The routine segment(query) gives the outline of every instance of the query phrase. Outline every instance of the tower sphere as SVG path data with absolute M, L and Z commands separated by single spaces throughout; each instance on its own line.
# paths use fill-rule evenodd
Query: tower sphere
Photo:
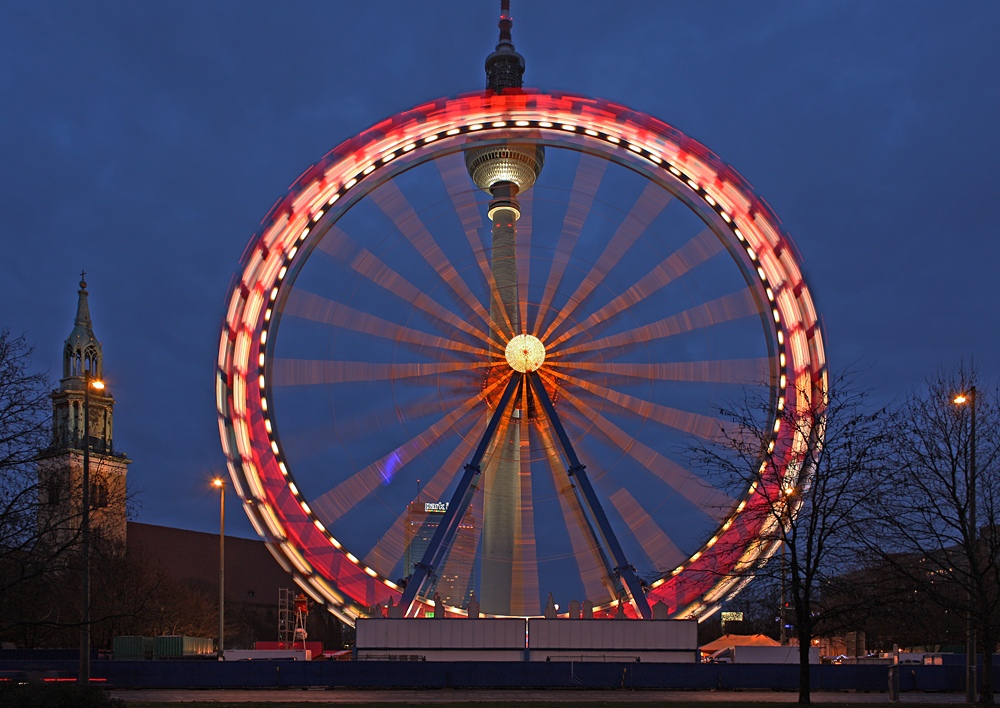
M 505 144 L 507 145 L 493 145 L 467 150 L 465 154 L 466 167 L 474 183 L 480 188 L 488 192 L 494 187 L 504 182 L 516 185 L 518 193 L 522 193 L 533 185 L 541 171 L 544 163 L 544 148 L 540 145 Z

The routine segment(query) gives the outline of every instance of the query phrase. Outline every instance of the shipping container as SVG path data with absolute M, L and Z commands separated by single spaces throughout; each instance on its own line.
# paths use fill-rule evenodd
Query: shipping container
M 152 660 L 154 657 L 154 649 L 155 641 L 153 637 L 137 636 L 118 636 L 113 639 L 113 654 L 115 660 Z
M 154 651 L 154 658 L 161 659 L 209 655 L 215 653 L 214 642 L 212 638 L 199 637 L 175 636 L 159 636 L 155 638 Z

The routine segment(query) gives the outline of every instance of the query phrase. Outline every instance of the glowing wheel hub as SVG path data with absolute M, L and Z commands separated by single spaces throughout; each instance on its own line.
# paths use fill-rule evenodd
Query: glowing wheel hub
M 505 358 L 509 365 L 516 371 L 523 373 L 534 371 L 541 367 L 545 359 L 545 347 L 538 338 L 532 335 L 523 334 L 513 337 L 507 344 L 505 350 Z

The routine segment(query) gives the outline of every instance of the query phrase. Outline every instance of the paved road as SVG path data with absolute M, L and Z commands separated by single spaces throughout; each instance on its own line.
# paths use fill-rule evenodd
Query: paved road
M 344 703 L 446 704 L 456 702 L 499 702 L 520 703 L 543 702 L 555 703 L 606 702 L 624 705 L 663 702 L 743 702 L 796 703 L 798 694 L 791 692 L 755 691 L 684 691 L 526 690 L 459 690 L 451 689 L 429 690 L 361 690 L 343 689 L 331 690 L 315 688 L 311 689 L 244 690 L 240 689 L 189 690 L 144 689 L 140 690 L 113 690 L 112 695 L 127 702 L 150 701 L 184 703 L 211 702 L 310 702 L 333 704 Z M 813 692 L 812 701 L 818 703 L 888 703 L 887 693 Z M 964 702 L 964 694 L 920 693 L 903 693 L 901 703 L 926 703 L 955 704 Z

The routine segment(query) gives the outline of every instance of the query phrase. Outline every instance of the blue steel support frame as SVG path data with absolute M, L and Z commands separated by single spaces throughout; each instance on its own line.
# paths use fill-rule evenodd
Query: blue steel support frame
M 470 460 L 464 467 L 464 473 L 450 500 L 448 507 L 431 540 L 421 561 L 417 563 L 413 573 L 407 583 L 400 601 L 406 617 L 410 617 L 416 597 L 428 577 L 434 575 L 438 565 L 442 562 L 449 549 L 463 517 L 473 497 L 473 484 L 481 474 L 480 464 L 496 432 L 515 391 L 520 389 L 523 383 L 523 377 L 515 374 L 510 379 L 493 414 L 490 419 L 478 447 Z
M 612 581 L 621 580 L 630 595 L 634 607 L 643 619 L 651 619 L 652 613 L 644 590 L 632 565 L 628 561 L 585 471 L 585 466 L 580 462 L 539 376 L 536 372 L 530 372 L 526 375 L 535 394 L 558 437 L 569 464 L 567 474 L 575 479 L 576 483 L 582 494 L 586 509 L 603 539 L 604 545 L 610 553 L 615 564 Z

